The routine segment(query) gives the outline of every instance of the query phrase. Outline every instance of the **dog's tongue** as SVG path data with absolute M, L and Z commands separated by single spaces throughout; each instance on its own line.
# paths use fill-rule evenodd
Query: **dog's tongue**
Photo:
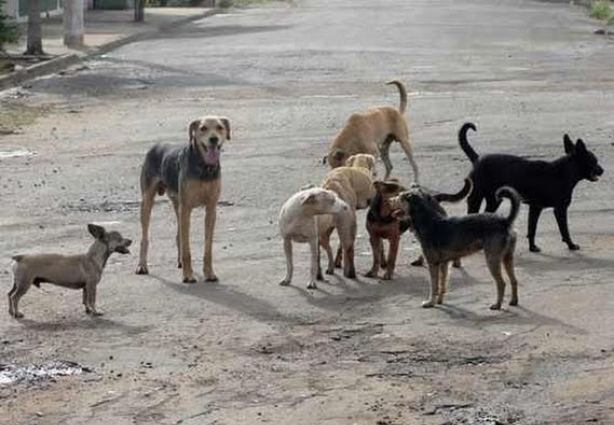
M 206 149 L 205 156 L 204 158 L 206 163 L 209 165 L 215 165 L 218 163 L 219 159 L 220 151 L 219 147 L 208 147 L 210 148 Z

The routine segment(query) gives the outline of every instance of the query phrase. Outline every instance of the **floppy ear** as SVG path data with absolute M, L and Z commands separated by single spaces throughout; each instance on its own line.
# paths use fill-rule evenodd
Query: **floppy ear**
M 568 134 L 565 134 L 563 139 L 564 141 L 564 149 L 566 154 L 573 154 L 575 149 L 575 147 L 572 140 L 570 138 Z
M 193 121 L 189 124 L 188 132 L 189 136 L 189 141 L 191 142 L 194 140 L 196 131 L 198 127 L 200 124 L 200 120 L 198 119 Z
M 582 139 L 578 139 L 575 146 L 576 151 L 578 151 L 581 153 L 586 153 L 587 149 L 585 144 Z
M 224 126 L 226 130 L 226 139 L 229 140 L 231 139 L 231 128 L 229 119 L 225 117 L 220 117 L 220 120 Z
M 317 199 L 317 198 L 316 194 L 312 194 L 314 193 L 311 194 L 302 199 L 301 204 L 305 205 L 314 204 L 316 203 Z
M 336 150 L 333 154 L 333 158 L 334 158 L 339 161 L 342 160 L 345 155 L 345 153 L 344 152 L 340 150 Z
M 88 230 L 93 237 L 97 239 L 103 239 L 106 233 L 105 229 L 101 226 L 100 226 L 93 224 L 88 224 Z
M 354 155 L 352 155 L 345 161 L 345 165 L 349 167 L 352 167 L 356 158 L 356 156 Z

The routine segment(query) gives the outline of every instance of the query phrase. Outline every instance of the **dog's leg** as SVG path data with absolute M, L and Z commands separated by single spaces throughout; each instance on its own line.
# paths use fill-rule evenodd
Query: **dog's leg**
M 12 307 L 12 317 L 19 319 L 25 316 L 19 312 L 18 304 L 21 298 L 27 293 L 30 288 L 33 280 L 28 277 L 24 276 L 19 279 L 15 281 L 15 285 L 14 289 L 9 294 L 9 310 L 10 312 Z
M 514 256 L 516 241 L 516 237 L 514 234 L 511 239 L 506 252 L 503 258 L 503 263 L 507 274 L 510 280 L 512 294 L 511 299 L 509 305 L 514 306 L 518 305 L 518 283 L 517 279 L 515 275 L 514 266 Z
M 484 249 L 487 265 L 496 284 L 497 295 L 496 302 L 490 306 L 490 310 L 500 310 L 503 300 L 505 289 L 505 281 L 503 280 L 501 267 L 503 260 L 502 251 L 501 247 L 497 246 L 489 249 Z
M 180 234 L 179 223 L 180 219 L 179 214 L 179 203 L 177 199 L 175 198 L 171 198 L 171 200 L 176 219 L 177 226 L 176 237 L 177 259 L 177 266 L 178 268 L 182 268 L 181 258 L 180 239 Z
M 467 199 L 467 207 L 468 205 L 467 213 L 470 214 L 474 213 L 478 213 L 480 209 L 483 197 L 477 193 L 476 194 L 475 189 L 474 187 L 474 192 L 471 193 Z
M 216 203 L 211 204 L 207 204 L 205 210 L 205 249 L 203 262 L 204 266 L 203 271 L 205 277 L 205 281 L 212 282 L 219 281 L 213 270 L 212 261 L 212 247 L 214 231 L 216 220 Z
M 327 265 L 326 274 L 330 275 L 334 274 L 334 269 L 335 267 L 333 254 L 332 249 L 330 243 L 330 238 L 333 228 L 331 228 L 322 235 L 320 237 L 320 246 L 324 248 L 327 256 Z M 321 270 L 319 272 L 321 275 Z
M 527 236 L 529 240 L 529 248 L 531 252 L 541 252 L 541 250 L 535 243 L 535 238 L 537 225 L 540 215 L 542 211 L 542 208 L 532 205 L 529 206 L 528 223 L 528 234 Z
M 82 294 L 82 302 L 84 306 L 86 314 L 90 314 L 91 312 L 91 310 L 89 306 L 89 298 L 88 289 L 87 285 L 83 287 Z
M 180 217 L 179 224 L 182 268 L 183 272 L 183 283 L 195 283 L 196 281 L 193 274 L 191 259 L 189 236 L 190 232 L 190 222 L 191 210 L 190 206 L 186 205 L 184 201 L 180 199 L 179 204 L 179 215 Z
M 389 156 L 390 141 L 385 141 L 382 145 L 380 149 L 380 156 L 384 165 L 386 170 L 384 178 L 384 181 L 388 179 L 391 173 L 393 167 Z
M 397 234 L 392 236 L 389 240 L 389 249 L 388 254 L 386 271 L 383 277 L 384 280 L 391 280 L 393 277 L 399 245 L 400 239 L 400 235 Z
M 291 237 L 285 237 L 283 245 L 286 262 L 286 275 L 284 279 L 278 284 L 285 286 L 289 285 L 291 281 L 293 273 L 293 258 L 292 245 L 292 241 Z
M 319 246 L 318 239 L 315 235 L 309 242 L 311 255 L 310 280 L 307 287 L 309 289 L 317 289 L 316 281 L 318 268 Z
M 383 255 L 382 250 L 383 247 L 381 239 L 379 237 L 370 235 L 369 240 L 371 247 L 373 260 L 372 264 L 372 268 L 365 274 L 366 277 L 377 278 L 381 259 Z
M 334 261 L 334 267 L 337 268 L 341 268 L 343 263 L 343 249 L 341 244 L 339 244 Z
M 400 144 L 408 159 L 412 168 L 415 183 L 419 183 L 419 173 L 417 164 L 414 158 L 412 145 L 411 140 L 408 139 L 404 140 L 399 140 Z
M 429 264 L 429 271 L 431 279 L 430 299 L 426 301 L 423 301 L 422 306 L 424 308 L 430 308 L 435 306 L 439 283 L 439 279 L 440 265 L 433 265 Z
M 574 243 L 571 239 L 568 227 L 568 222 L 567 217 L 568 211 L 567 206 L 562 206 L 554 208 L 554 213 L 559 229 L 562 239 L 568 246 L 569 250 L 575 251 L 580 249 L 580 246 Z
M 386 269 L 387 265 L 387 259 L 385 253 L 384 243 L 384 239 L 380 239 L 380 267 L 384 270 Z
M 442 304 L 443 302 L 444 296 L 447 290 L 447 283 L 449 271 L 449 262 L 445 262 L 439 266 L 439 282 L 437 298 L 437 304 Z
M 139 262 L 136 270 L 136 274 L 148 274 L 147 258 L 148 252 L 150 219 L 157 188 L 157 184 L 153 184 L 144 191 L 143 190 L 140 208 L 140 214 L 141 230 L 142 234 L 141 238 L 140 249 Z
M 86 283 L 86 288 L 88 303 L 86 308 L 86 312 L 94 316 L 102 316 L 104 313 L 97 311 L 96 306 L 97 284 L 99 282 L 91 281 Z M 87 311 L 89 307 L 89 312 Z
M 411 266 L 420 267 L 424 265 L 424 256 L 421 254 L 417 259 L 410 263 Z

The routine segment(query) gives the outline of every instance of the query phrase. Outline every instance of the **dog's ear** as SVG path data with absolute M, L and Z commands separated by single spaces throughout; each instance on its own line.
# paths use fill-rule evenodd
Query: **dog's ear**
M 578 139 L 575 145 L 575 148 L 576 152 L 583 154 L 587 152 L 587 149 L 585 144 L 583 140 L 582 139 Z
M 566 154 L 573 154 L 575 149 L 574 143 L 573 142 L 570 138 L 568 134 L 565 134 L 563 139 L 564 143 L 564 149 Z
M 333 154 L 333 158 L 334 158 L 338 161 L 340 161 L 344 158 L 345 154 L 346 153 L 340 150 L 336 150 Z
M 226 130 L 226 138 L 227 140 L 231 140 L 231 128 L 229 119 L 225 117 L 220 117 L 220 120 L 224 126 Z
M 93 224 L 88 224 L 88 230 L 93 237 L 97 239 L 103 239 L 106 234 L 106 233 L 105 229 L 101 226 Z
M 345 166 L 352 167 L 354 164 L 354 160 L 355 162 L 356 157 L 355 155 L 351 155 L 345 162 Z
M 196 130 L 197 130 L 199 125 L 200 125 L 201 119 L 196 119 L 198 120 L 194 120 L 190 123 L 188 128 L 189 140 L 191 142 L 196 139 L 195 138 Z
M 317 194 L 313 193 L 311 193 L 302 199 L 301 203 L 304 205 L 306 205 L 315 204 L 317 201 Z

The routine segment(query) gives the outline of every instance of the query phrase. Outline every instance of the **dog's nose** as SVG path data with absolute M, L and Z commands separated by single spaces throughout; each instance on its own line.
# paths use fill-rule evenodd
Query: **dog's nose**
M 125 246 L 130 246 L 132 242 L 132 240 L 128 239 L 126 239 L 125 242 Z
M 603 168 L 599 166 L 598 169 L 597 173 L 600 177 L 604 172 L 604 169 Z
M 209 142 L 213 144 L 217 144 L 219 142 L 219 138 L 216 136 L 212 136 L 209 138 Z

